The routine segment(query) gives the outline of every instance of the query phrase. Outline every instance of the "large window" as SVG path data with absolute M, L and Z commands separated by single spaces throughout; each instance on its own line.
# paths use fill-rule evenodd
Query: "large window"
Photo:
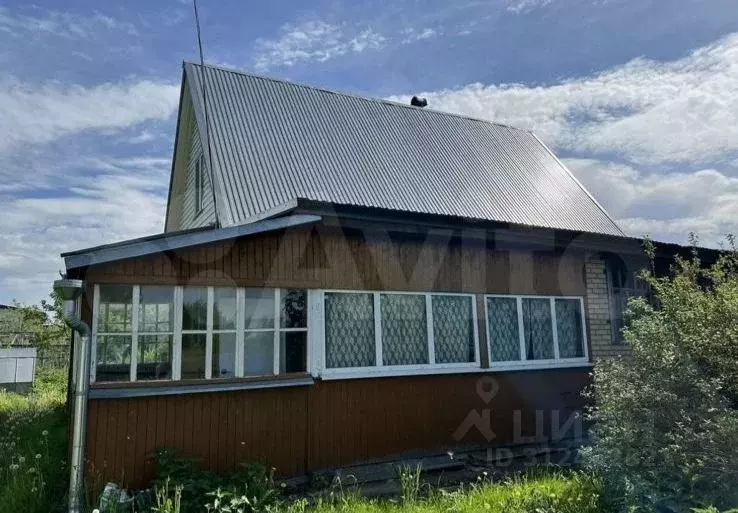
M 579 364 L 587 361 L 587 352 L 585 335 L 583 301 L 578 297 L 500 296 L 485 296 L 486 319 L 490 360 L 490 367 L 528 367 Z
M 323 359 L 326 375 L 396 374 L 415 371 L 422 372 L 431 369 L 450 369 L 478 367 L 479 363 L 474 296 L 463 294 L 394 293 L 324 291 L 323 296 L 322 332 L 324 336 Z
M 92 372 L 93 380 L 100 382 L 118 381 L 214 379 L 247 376 L 265 376 L 286 373 L 307 372 L 308 306 L 306 290 L 250 289 L 230 287 L 185 287 L 98 285 L 95 292 L 93 335 L 94 366 Z

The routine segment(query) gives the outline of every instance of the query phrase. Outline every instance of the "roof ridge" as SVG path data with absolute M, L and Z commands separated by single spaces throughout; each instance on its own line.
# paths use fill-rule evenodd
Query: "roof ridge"
M 253 78 L 306 88 L 326 93 L 335 94 L 356 99 L 384 104 L 396 107 L 400 107 L 413 110 L 420 110 L 438 115 L 451 117 L 469 120 L 507 128 L 518 131 L 534 134 L 532 130 L 525 129 L 507 124 L 499 122 L 467 115 L 449 112 L 426 107 L 422 108 L 403 103 L 375 97 L 363 96 L 359 94 L 336 90 L 326 87 L 313 85 L 308 83 L 281 78 L 257 73 L 221 65 L 205 63 L 204 67 L 217 70 Z M 193 66 L 200 67 L 200 63 L 184 60 L 183 64 L 188 64 Z

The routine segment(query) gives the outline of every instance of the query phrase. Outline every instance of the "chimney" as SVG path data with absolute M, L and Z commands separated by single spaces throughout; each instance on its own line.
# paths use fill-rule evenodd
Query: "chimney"
M 427 106 L 428 102 L 427 102 L 426 98 L 418 98 L 417 96 L 413 96 L 410 103 L 413 106 L 422 108 Z

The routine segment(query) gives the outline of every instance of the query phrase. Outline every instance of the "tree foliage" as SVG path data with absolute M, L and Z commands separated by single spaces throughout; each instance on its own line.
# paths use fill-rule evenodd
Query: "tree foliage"
M 13 345 L 29 344 L 38 348 L 45 348 L 50 346 L 67 342 L 70 337 L 69 329 L 62 320 L 62 301 L 53 290 L 48 300 L 41 300 L 40 305 L 24 305 L 14 301 L 12 308 L 0 310 L 0 347 L 7 347 Z
M 589 393 L 595 405 L 587 414 L 593 423 L 593 445 L 584 452 L 584 463 L 604 477 L 606 489 L 622 510 L 653 511 L 656 507 L 688 512 L 691 507 L 711 504 L 724 508 L 738 504 L 738 288 L 738 255 L 731 237 L 730 248 L 712 266 L 703 266 L 697 256 L 696 245 L 691 258 L 677 258 L 669 276 L 659 277 L 645 271 L 641 277 L 649 283 L 653 295 L 651 303 L 642 298 L 631 300 L 624 335 L 632 353 L 629 357 L 597 363 Z M 654 256 L 647 244 L 649 256 Z

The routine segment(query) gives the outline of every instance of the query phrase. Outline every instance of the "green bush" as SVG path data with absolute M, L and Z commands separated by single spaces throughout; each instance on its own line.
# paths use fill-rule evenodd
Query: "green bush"
M 243 464 L 236 472 L 223 476 L 198 468 L 195 459 L 183 457 L 168 448 L 156 451 L 157 476 L 153 483 L 157 490 L 168 489 L 181 490 L 181 513 L 202 513 L 209 506 L 211 511 L 228 512 L 223 505 L 237 504 L 241 509 L 233 509 L 234 512 L 239 511 L 246 513 L 263 511 L 277 502 L 278 492 L 274 484 L 272 475 L 263 465 L 255 463 Z
M 703 267 L 697 258 L 677 259 L 670 276 L 658 278 L 647 272 L 641 277 L 651 285 L 655 307 L 643 299 L 632 300 L 629 305 L 629 320 L 623 332 L 633 356 L 595 364 L 593 384 L 589 392 L 596 405 L 587 415 L 593 423 L 594 444 L 582 453 L 587 467 L 603 476 L 605 490 L 617 510 L 651 511 L 658 506 L 680 511 L 711 504 L 724 508 L 738 504 L 738 413 L 736 407 L 738 396 L 738 255 L 733 248 L 711 267 Z

